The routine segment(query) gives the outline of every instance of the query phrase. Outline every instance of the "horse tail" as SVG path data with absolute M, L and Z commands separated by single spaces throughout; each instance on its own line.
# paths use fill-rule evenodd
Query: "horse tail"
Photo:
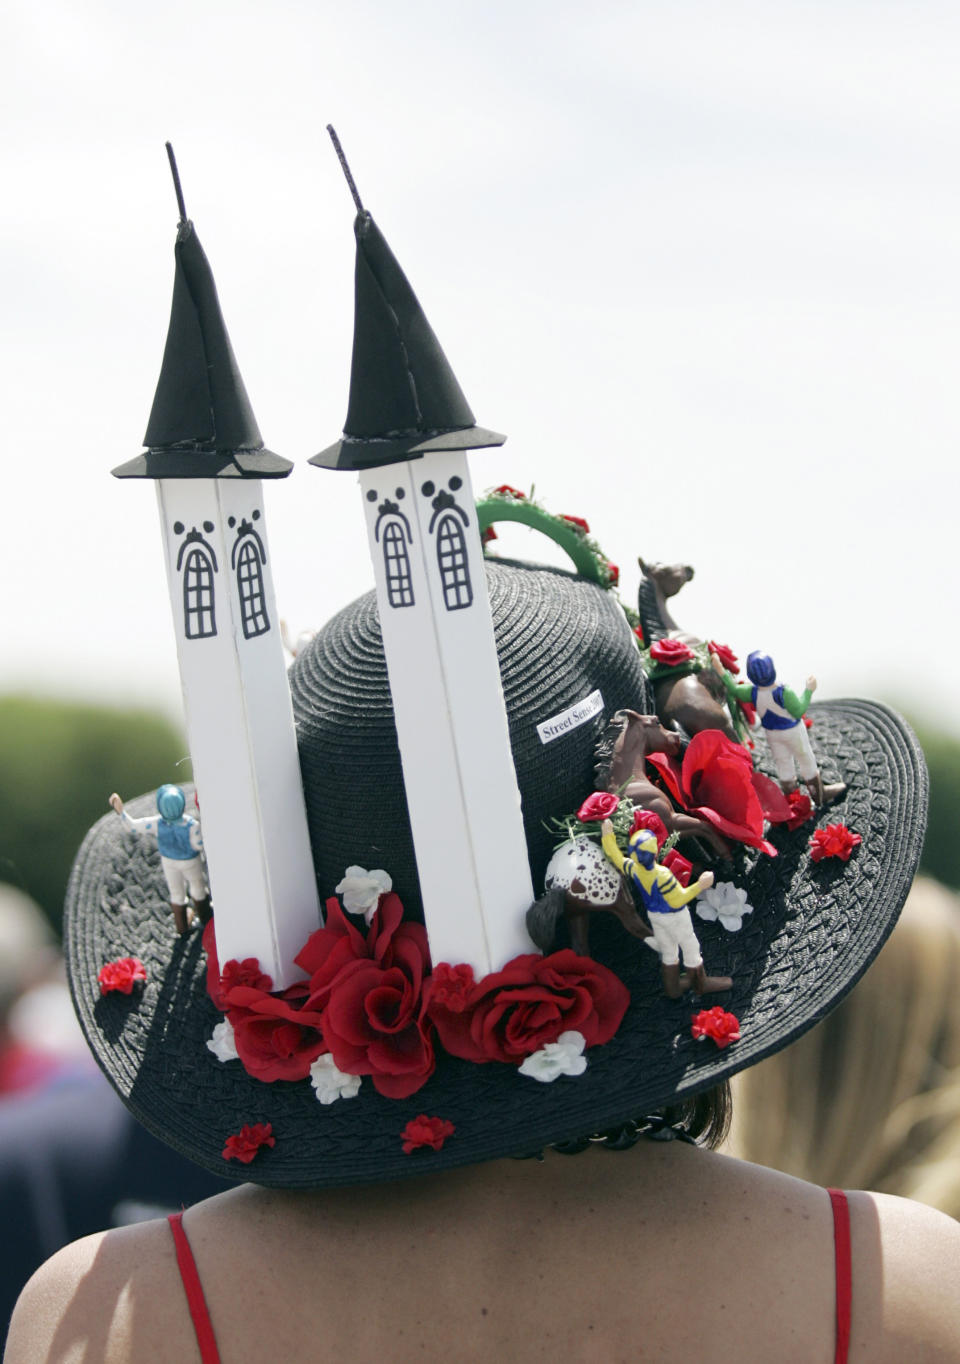
M 565 889 L 560 886 L 554 886 L 532 904 L 526 914 L 526 926 L 530 937 L 534 943 L 542 952 L 547 953 L 552 949 L 555 940 L 557 920 L 565 909 Z

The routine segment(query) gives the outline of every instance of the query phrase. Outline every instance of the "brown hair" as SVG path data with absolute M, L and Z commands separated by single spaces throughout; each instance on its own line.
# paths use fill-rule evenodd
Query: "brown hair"
M 902 919 L 868 973 L 835 1012 L 795 1044 L 734 1079 L 737 1109 L 731 1144 L 732 1154 L 781 1169 L 818 1184 L 874 1189 L 924 1201 L 955 1217 L 960 1216 L 960 1169 L 956 1158 L 960 1127 L 960 897 L 932 881 L 919 877 L 909 895 Z

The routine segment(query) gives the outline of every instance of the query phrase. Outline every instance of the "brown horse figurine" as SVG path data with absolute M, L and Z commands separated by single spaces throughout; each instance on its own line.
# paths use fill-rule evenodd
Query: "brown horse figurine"
M 667 794 L 654 784 L 646 774 L 645 762 L 648 751 L 677 756 L 683 744 L 680 734 L 664 728 L 657 716 L 645 716 L 629 709 L 621 709 L 614 714 L 597 744 L 595 774 L 596 787 L 628 798 L 638 807 L 649 809 L 660 816 L 668 832 L 702 838 L 721 857 L 730 858 L 730 846 L 709 822 L 688 813 L 674 809 Z
M 741 741 L 732 724 L 726 703 L 726 694 L 712 670 L 685 671 L 682 665 L 675 672 L 653 681 L 656 712 L 663 724 L 671 728 L 678 728 L 689 737 L 705 729 L 720 729 L 733 743 Z M 648 645 L 662 638 L 675 639 L 691 645 L 701 645 L 703 641 L 679 628 L 672 618 L 666 602 L 694 577 L 694 569 L 688 565 L 648 564 L 639 556 L 638 563 L 644 576 L 640 585 L 638 603 L 642 626 Z

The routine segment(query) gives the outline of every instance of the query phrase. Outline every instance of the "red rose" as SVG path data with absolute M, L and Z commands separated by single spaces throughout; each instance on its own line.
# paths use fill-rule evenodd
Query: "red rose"
M 715 641 L 709 641 L 708 646 L 710 653 L 718 657 L 726 670 L 735 675 L 739 670 L 739 662 L 732 650 L 726 645 L 720 644 Z
M 518 499 L 525 500 L 526 496 L 523 492 L 507 484 L 503 484 L 495 488 L 493 492 L 499 494 L 503 494 L 512 496 Z
M 643 827 L 655 835 L 658 849 L 662 847 L 668 836 L 668 832 L 664 823 L 659 815 L 649 809 L 636 809 L 630 831 L 630 836 Z
M 561 514 L 561 519 L 571 524 L 583 533 L 588 534 L 590 529 L 586 520 L 580 517 L 565 514 Z
M 809 820 L 814 815 L 814 807 L 811 798 L 797 788 L 786 794 L 787 802 L 791 811 L 790 817 L 784 821 L 788 830 L 794 830 Z
M 812 836 L 809 845 L 811 858 L 815 863 L 828 858 L 838 858 L 844 861 L 848 860 L 854 848 L 862 842 L 861 835 L 853 832 L 842 823 L 828 824 L 825 828 L 816 830 Z
M 814 721 L 809 715 L 805 714 L 802 718 L 804 726 L 808 729 L 813 728 Z
M 603 792 L 593 792 L 583 803 L 577 812 L 577 819 L 584 823 L 599 821 L 612 817 L 619 805 L 619 797 L 613 793 Z
M 710 822 L 720 832 L 775 856 L 777 851 L 763 838 L 764 819 L 779 822 L 789 819 L 790 809 L 780 788 L 763 774 L 754 772 L 750 756 L 742 745 L 732 742 L 720 730 L 704 730 L 693 736 L 683 757 L 682 767 L 673 756 L 648 753 L 647 760 L 660 774 L 673 797 L 685 810 Z
M 692 1036 L 699 1041 L 708 1037 L 713 1039 L 719 1049 L 724 1049 L 732 1043 L 740 1039 L 740 1025 L 736 1016 L 723 1010 L 722 1006 L 716 1006 L 708 1010 L 702 1010 L 696 1014 L 692 1020 L 691 1027 Z
M 326 926 L 313 934 L 295 960 L 311 974 L 306 1010 L 322 1012 L 323 1036 L 338 1068 L 351 1075 L 371 1075 L 377 1092 L 391 1098 L 405 1098 L 420 1088 L 434 1071 L 435 1061 L 423 994 L 423 980 L 429 969 L 429 952 L 424 925 L 401 922 L 403 911 L 399 898 L 392 893 L 383 896 L 365 937 L 347 920 L 336 899 L 328 899 Z
M 430 1117 L 422 1114 L 407 1123 L 401 1135 L 403 1140 L 402 1150 L 404 1154 L 411 1154 L 414 1150 L 427 1147 L 436 1151 L 441 1149 L 447 1137 L 451 1136 L 455 1130 L 454 1123 L 436 1116 Z
M 238 1056 L 244 1068 L 252 1077 L 267 1083 L 280 1079 L 294 1081 L 306 1078 L 313 1061 L 327 1050 L 321 1031 L 321 1014 L 304 1009 L 309 991 L 307 982 L 299 982 L 276 994 L 271 993 L 272 979 L 261 971 L 256 958 L 227 962 L 221 974 L 218 963 L 213 919 L 204 928 L 203 945 L 207 953 L 207 990 L 215 1005 L 227 1015 L 233 1027 Z
M 236 1159 L 246 1164 L 250 1164 L 262 1146 L 272 1147 L 277 1143 L 272 1133 L 272 1123 L 257 1123 L 250 1125 L 244 1125 L 239 1133 L 227 1136 L 221 1156 L 226 1160 Z
M 484 546 L 498 538 L 497 534 L 493 526 L 488 526 L 481 534 L 481 542 Z
M 613 563 L 607 563 L 608 586 L 614 586 L 618 585 L 620 572 L 619 567 Z
M 267 1083 L 277 1080 L 298 1081 L 308 1076 L 312 1062 L 329 1049 L 322 1031 L 323 1021 L 321 1013 L 305 1007 L 308 991 L 307 982 L 301 982 L 276 995 L 249 987 L 235 987 L 231 993 L 231 1003 L 227 1015 L 233 1027 L 236 1050 L 243 1067 L 252 1077 Z
M 634 627 L 633 632 L 637 638 L 641 647 L 646 647 L 646 643 L 644 634 L 641 624 Z
M 671 871 L 681 886 L 685 887 L 689 885 L 692 869 L 692 863 L 674 847 L 667 852 L 662 859 L 662 864 Z
M 147 977 L 143 963 L 136 957 L 127 957 L 105 964 L 98 973 L 101 997 L 115 991 L 128 995 L 131 994 L 135 983 L 145 981 Z
M 677 666 L 694 659 L 694 653 L 683 641 L 667 638 L 663 638 L 653 642 L 650 648 L 650 655 L 656 661 L 669 666 Z
M 535 954 L 519 955 L 498 972 L 486 976 L 469 991 L 464 1005 L 454 1012 L 433 991 L 432 979 L 426 986 L 427 1008 L 445 1049 L 452 1054 L 475 1062 L 499 1061 L 517 1065 L 568 1030 L 580 1031 L 588 1047 L 607 1042 L 615 1033 L 629 1004 L 629 993 L 615 974 L 596 962 L 566 949 L 542 958 Z

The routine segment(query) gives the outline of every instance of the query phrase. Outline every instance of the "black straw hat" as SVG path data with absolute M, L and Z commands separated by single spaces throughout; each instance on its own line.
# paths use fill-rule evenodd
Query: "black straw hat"
M 625 1122 L 707 1088 L 789 1043 L 825 1015 L 856 984 L 893 927 L 916 867 L 925 823 L 928 780 L 918 744 L 901 720 L 882 705 L 851 699 L 812 706 L 814 744 L 824 777 L 846 781 L 846 794 L 817 823 L 842 821 L 863 840 L 849 860 L 810 860 L 810 826 L 769 831 L 776 858 L 749 848 L 737 853 L 736 878 L 754 907 L 739 932 L 696 921 L 709 968 L 733 976 L 732 990 L 711 1000 L 738 1017 L 741 1039 L 723 1050 L 692 1035 L 691 1019 L 703 1005 L 688 994 L 674 1001 L 661 994 L 656 956 L 608 915 L 592 915 L 590 953 L 629 990 L 629 1005 L 612 1038 L 587 1050 L 586 1072 L 542 1084 L 499 1060 L 480 1065 L 436 1049 L 436 1068 L 420 1089 L 404 1098 L 387 1098 L 364 1077 L 358 1094 L 321 1105 L 308 1080 L 264 1082 L 247 1074 L 238 1060 L 218 1061 L 206 1044 L 222 1017 L 206 991 L 206 963 L 199 932 L 178 939 L 171 930 L 157 855 L 109 815 L 92 830 L 80 851 L 69 888 L 65 930 L 71 985 L 81 1023 L 98 1061 L 136 1117 L 171 1145 L 218 1174 L 268 1185 L 302 1187 L 384 1180 L 534 1150 Z M 647 710 L 650 698 L 631 631 L 617 603 L 597 586 L 557 571 L 490 562 L 488 583 L 534 880 L 538 892 L 553 843 L 543 821 L 570 813 L 593 787 L 593 747 L 611 713 L 624 706 Z M 418 891 L 376 609 L 371 593 L 336 616 L 297 660 L 290 676 L 320 893 L 329 897 L 348 864 L 384 868 L 393 876 L 407 919 L 416 919 Z M 603 708 L 560 743 L 542 743 L 536 727 L 597 692 Z M 131 955 L 142 960 L 147 979 L 130 994 L 101 994 L 97 975 L 106 962 Z M 223 1159 L 225 1137 L 257 1122 L 271 1125 L 274 1143 L 245 1165 Z M 403 1131 L 420 1113 L 442 1119 L 454 1128 L 440 1149 L 403 1150 Z

